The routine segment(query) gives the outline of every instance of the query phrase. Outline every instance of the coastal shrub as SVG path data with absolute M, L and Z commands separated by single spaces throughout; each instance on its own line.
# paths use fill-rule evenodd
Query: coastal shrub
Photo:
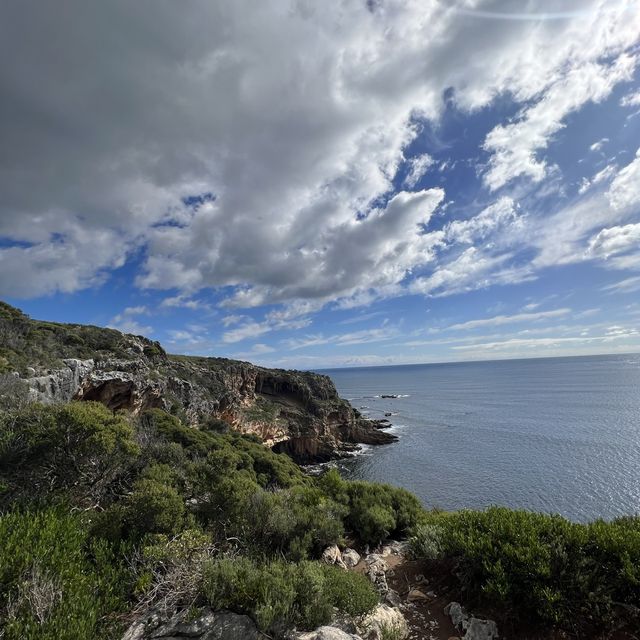
M 378 593 L 373 587 L 371 581 L 360 574 L 342 569 L 335 566 L 324 566 L 325 586 L 332 605 L 352 616 L 359 616 L 369 612 L 379 603 Z
M 203 593 L 210 605 L 250 615 L 261 629 L 279 635 L 293 626 L 303 629 L 311 629 L 331 621 L 334 606 L 347 613 L 362 614 L 372 609 L 378 603 L 378 597 L 372 585 L 365 577 L 314 562 L 305 561 L 295 564 L 279 561 L 260 563 L 242 557 L 217 559 L 209 563 L 204 572 Z
M 556 625 L 575 632 L 585 629 L 611 629 L 620 615 L 636 615 L 640 604 L 640 518 L 626 518 L 610 522 L 598 521 L 586 525 L 569 522 L 562 517 L 494 507 L 483 512 L 465 511 L 449 514 L 433 514 L 429 518 L 432 529 L 418 528 L 413 540 L 414 552 L 425 557 L 432 548 L 434 531 L 439 530 L 438 539 L 444 557 L 455 560 L 457 567 L 456 574 L 468 602 L 487 607 L 511 619 L 549 626 Z
M 117 627 L 115 614 L 124 610 L 131 577 L 123 560 L 127 550 L 111 546 L 104 541 L 91 540 L 87 529 L 80 518 L 59 508 L 39 511 L 11 512 L 0 516 L 0 636 L 6 640 L 84 640 L 88 638 L 108 638 L 113 636 Z
M 183 528 L 185 512 L 184 499 L 175 488 L 163 482 L 154 479 L 142 478 L 135 483 L 133 493 L 127 498 L 124 519 L 135 535 L 141 536 L 147 533 L 160 533 L 175 534 Z
M 331 498 L 348 509 L 345 519 L 345 526 L 367 544 L 377 544 L 393 535 L 404 535 L 419 523 L 423 515 L 423 510 L 417 498 L 405 490 L 387 485 L 361 481 L 344 481 L 335 469 L 331 469 L 319 480 L 319 485 Z
M 425 523 L 417 526 L 410 539 L 410 542 L 413 553 L 416 557 L 431 560 L 436 560 L 442 558 L 444 551 L 444 530 L 440 525 Z
M 50 496 L 54 493 L 67 490 L 79 500 L 91 500 L 93 504 L 103 499 L 111 483 L 127 473 L 139 450 L 134 438 L 134 431 L 125 416 L 111 412 L 104 405 L 93 402 L 74 402 L 66 405 L 48 406 L 34 404 L 16 412 L 2 414 L 2 436 L 0 440 L 0 473 L 8 488 L 4 499 L 15 499 L 22 496 L 32 500 Z
M 338 542 L 344 534 L 342 519 L 346 511 L 318 489 L 309 487 L 294 487 L 286 490 L 268 491 L 260 490 L 251 496 L 246 514 L 248 538 L 258 551 L 262 553 L 284 555 L 293 560 L 300 560 L 319 553 L 330 544 Z

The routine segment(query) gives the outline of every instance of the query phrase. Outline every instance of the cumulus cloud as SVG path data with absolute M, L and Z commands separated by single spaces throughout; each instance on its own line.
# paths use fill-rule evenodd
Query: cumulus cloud
M 484 146 L 490 155 L 486 181 L 494 190 L 518 175 L 538 180 L 548 169 L 539 155 L 569 115 L 587 102 L 602 100 L 630 74 L 636 59 L 628 52 L 640 34 L 640 15 L 623 4 L 572 0 L 567 4 L 572 20 L 530 21 L 478 20 L 468 2 L 360 2 L 218 3 L 196 0 L 188 6 L 164 0 L 91 4 L 73 0 L 64 8 L 28 0 L 4 4 L 0 10 L 0 78 L 4 93 L 0 106 L 0 235 L 16 245 L 0 248 L 0 292 L 10 296 L 31 296 L 95 286 L 140 249 L 144 264 L 136 282 L 140 287 L 179 290 L 163 306 L 197 308 L 196 292 L 207 287 L 230 287 L 228 306 L 251 307 L 267 302 L 365 300 L 399 292 L 409 275 L 433 267 L 412 289 L 428 293 L 512 281 L 528 275 L 504 264 L 509 257 L 469 248 L 442 265 L 432 264 L 441 238 L 425 228 L 445 194 L 439 189 L 393 193 L 396 176 L 408 175 L 407 188 L 413 189 L 429 163 L 428 156 L 404 159 L 423 119 L 437 124 L 447 93 L 460 111 L 476 111 L 507 92 L 523 108 L 516 119 L 491 131 Z M 238 325 L 226 340 L 260 335 L 277 324 L 268 320 Z M 630 187 L 623 182 L 611 195 L 613 203 L 628 201 Z M 500 3 L 477 3 L 472 8 L 500 12 Z M 480 225 L 460 232 L 460 238 L 485 233 Z M 540 0 L 540 15 L 554 8 L 555 2 Z M 194 204 L 190 196 L 206 194 Z
M 487 136 L 483 147 L 491 154 L 489 168 L 484 177 L 486 183 L 492 190 L 496 190 L 515 178 L 525 176 L 537 182 L 541 181 L 548 173 L 547 161 L 536 154 L 546 148 L 555 134 L 563 128 L 563 120 L 571 113 L 582 107 L 586 102 L 599 102 L 606 98 L 617 84 L 631 79 L 638 60 L 634 56 L 622 54 L 618 57 L 614 64 L 600 63 L 590 60 L 573 63 L 566 72 L 561 73 L 533 106 L 525 108 L 516 121 L 506 125 L 498 125 Z M 619 46 L 626 47 L 631 44 L 630 34 L 626 32 Z
M 602 229 L 596 236 L 591 239 L 588 250 L 592 255 L 605 258 L 634 249 L 640 251 L 640 223 Z

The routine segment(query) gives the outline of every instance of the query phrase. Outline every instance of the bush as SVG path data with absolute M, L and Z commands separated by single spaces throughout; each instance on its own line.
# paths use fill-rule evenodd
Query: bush
M 489 607 L 504 616 L 524 622 L 549 626 L 558 625 L 572 631 L 588 629 L 604 630 L 614 628 L 619 613 L 636 611 L 640 604 L 640 518 L 627 518 L 611 522 L 598 521 L 587 525 L 572 523 L 561 517 L 493 507 L 483 512 L 464 511 L 451 514 L 433 514 L 429 519 L 429 527 L 418 528 L 413 540 L 415 553 L 426 557 L 433 548 L 434 540 L 441 546 L 443 555 L 456 561 L 458 568 L 456 573 L 469 602 Z
M 340 610 L 355 615 L 366 613 L 378 603 L 378 597 L 371 583 L 361 575 L 307 561 L 295 565 L 276 560 L 262 565 L 245 558 L 224 558 L 210 563 L 204 573 L 203 591 L 208 602 L 214 606 L 250 615 L 254 619 L 261 630 L 279 634 L 295 625 L 303 629 L 310 629 L 328 623 L 331 618 L 334 605 Z
M 127 473 L 139 450 L 135 442 L 133 428 L 123 415 L 115 415 L 102 404 L 91 402 L 76 402 L 55 407 L 33 404 L 22 410 L 2 416 L 4 429 L 0 443 L 0 466 L 2 478 L 8 487 L 4 501 L 25 497 L 32 500 L 51 496 L 52 492 L 69 491 L 80 501 L 89 500 L 94 504 L 102 500 L 110 485 L 120 476 Z
M 92 541 L 80 519 L 59 509 L 49 509 L 44 511 L 4 514 L 0 519 L 0 636 L 7 640 L 80 640 L 113 637 L 115 626 L 113 616 L 110 624 L 105 617 L 123 610 L 130 583 L 130 576 L 124 566 L 124 552 L 103 542 Z
M 341 479 L 337 471 L 332 469 L 319 480 L 320 487 L 337 502 L 347 507 L 348 513 L 345 519 L 345 525 L 366 544 L 377 544 L 392 535 L 405 535 L 412 528 L 418 524 L 423 516 L 423 510 L 417 498 L 405 490 L 388 485 L 359 481 L 349 482 Z

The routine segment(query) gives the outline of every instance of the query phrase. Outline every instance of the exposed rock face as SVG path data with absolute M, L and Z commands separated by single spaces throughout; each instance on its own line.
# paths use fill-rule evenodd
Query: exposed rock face
M 496 623 L 491 620 L 480 619 L 469 615 L 459 603 L 455 602 L 451 602 L 444 608 L 444 613 L 450 617 L 453 625 L 463 632 L 462 640 L 494 640 L 498 638 L 498 631 Z
M 28 384 L 32 398 L 45 403 L 67 402 L 71 400 L 93 400 L 101 402 L 113 410 L 126 409 L 136 414 L 151 408 L 160 408 L 178 413 L 192 425 L 211 417 L 221 419 L 240 432 L 257 435 L 267 446 L 289 454 L 300 463 L 321 462 L 345 455 L 354 449 L 356 443 L 383 444 L 393 442 L 397 437 L 380 430 L 380 425 L 364 418 L 347 402 L 339 397 L 330 377 L 308 372 L 267 369 L 247 363 L 219 358 L 172 356 L 165 353 L 158 343 L 139 336 L 122 334 L 113 330 L 79 325 L 62 325 L 31 320 L 12 307 L 0 304 L 0 349 L 6 354 L 4 367 L 12 366 L 11 356 L 16 353 L 15 369 Z
M 310 632 L 297 634 L 291 638 L 293 640 L 361 640 L 360 637 L 346 632 L 336 627 L 324 626 Z
M 401 612 L 397 609 L 384 604 L 380 604 L 358 624 L 358 628 L 363 640 L 385 640 L 389 633 L 394 633 L 394 637 L 400 639 L 408 638 L 409 632 L 408 626 L 404 617 Z
M 176 640 L 189 638 L 196 640 L 259 640 L 267 638 L 259 632 L 251 619 L 247 616 L 225 611 L 215 612 L 210 609 L 204 609 L 195 619 L 188 619 L 186 611 L 181 611 L 163 624 L 159 624 L 157 619 L 135 622 L 129 628 L 121 640 Z

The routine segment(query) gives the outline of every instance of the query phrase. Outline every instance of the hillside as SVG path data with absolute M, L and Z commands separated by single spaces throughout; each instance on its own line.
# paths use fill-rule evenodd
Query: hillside
M 29 386 L 31 398 L 44 403 L 67 402 L 73 400 L 95 400 L 114 410 L 124 409 L 136 415 L 150 408 L 160 408 L 179 416 L 192 426 L 210 418 L 222 420 L 235 430 L 247 434 L 254 434 L 274 450 L 288 453 L 299 462 L 319 462 L 349 454 L 357 443 L 384 444 L 392 442 L 397 438 L 380 430 L 381 424 L 364 418 L 344 400 L 340 398 L 329 377 L 309 372 L 269 369 L 230 359 L 168 355 L 158 342 L 110 329 L 92 326 L 46 322 L 31 319 L 16 308 L 0 302 L 0 373 L 16 375 Z

